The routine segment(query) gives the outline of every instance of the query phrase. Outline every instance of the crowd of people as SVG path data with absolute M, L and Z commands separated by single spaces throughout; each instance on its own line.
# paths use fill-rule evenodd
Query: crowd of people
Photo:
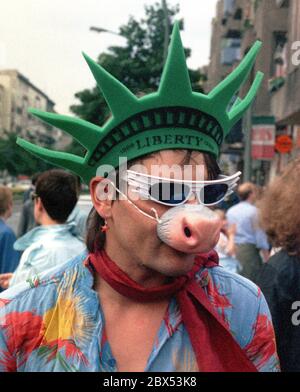
M 268 185 L 262 192 L 254 183 L 245 183 L 239 186 L 238 191 L 239 201 L 227 210 L 216 210 L 224 220 L 224 224 L 219 241 L 216 248 L 220 258 L 220 264 L 230 271 L 240 274 L 256 283 L 261 289 L 268 303 L 272 316 L 276 337 L 277 347 L 282 371 L 300 371 L 300 319 L 299 315 L 300 281 L 300 249 L 298 201 L 300 196 L 300 191 L 297 183 L 300 173 L 300 159 L 298 158 L 290 163 L 279 176 Z
M 4 186 L 0 187 L 0 196 L 1 228 L 0 247 L 1 253 L 0 266 L 1 270 L 0 283 L 2 290 L 32 278 L 41 272 L 58 265 L 62 259 L 66 261 L 81 253 L 85 250 L 85 230 L 87 214 L 79 209 L 77 204 L 80 192 L 80 181 L 73 175 L 61 170 L 50 170 L 33 177 L 30 189 L 24 193 L 23 204 L 18 229 L 18 240 L 12 230 L 5 222 L 11 215 L 13 208 L 13 201 L 12 192 L 9 188 Z

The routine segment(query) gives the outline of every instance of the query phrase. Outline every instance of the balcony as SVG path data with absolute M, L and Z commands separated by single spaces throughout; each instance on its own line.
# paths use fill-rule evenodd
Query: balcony
M 280 77 L 276 77 L 269 79 L 268 84 L 268 90 L 271 94 L 272 93 L 278 90 L 283 86 L 285 82 L 285 78 L 281 76 Z

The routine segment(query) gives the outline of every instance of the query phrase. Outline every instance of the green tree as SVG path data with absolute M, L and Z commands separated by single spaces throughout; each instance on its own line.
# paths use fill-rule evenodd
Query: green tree
M 17 176 L 21 174 L 26 175 L 31 175 L 37 172 L 48 170 L 51 166 L 45 162 L 38 158 L 36 158 L 31 154 L 27 152 L 16 144 L 16 139 L 18 135 L 12 132 L 5 132 L 3 137 L 0 140 L 0 171 L 6 170 L 9 174 L 13 176 Z
M 145 16 L 142 20 L 138 21 L 132 16 L 126 25 L 120 27 L 119 34 L 126 38 L 127 42 L 126 46 L 113 46 L 108 49 L 108 52 L 102 53 L 98 58 L 98 63 L 128 87 L 134 94 L 147 93 L 157 90 L 162 72 L 163 67 L 164 47 L 165 21 L 165 13 L 160 3 L 156 3 L 145 7 Z M 109 109 L 100 90 L 96 87 L 91 90 L 86 90 L 76 93 L 75 96 L 81 103 L 71 106 L 71 111 L 81 118 L 101 126 L 109 116 Z M 189 70 L 194 91 L 202 91 L 200 83 L 204 76 L 197 70 Z M 170 28 L 171 33 L 175 17 L 179 11 L 179 5 L 172 7 L 168 7 L 168 12 Z M 77 147 L 75 141 L 68 150 L 71 152 L 77 153 L 85 151 Z M 187 58 L 191 53 L 189 49 L 185 49 Z M 181 21 L 181 28 L 183 28 L 183 21 Z

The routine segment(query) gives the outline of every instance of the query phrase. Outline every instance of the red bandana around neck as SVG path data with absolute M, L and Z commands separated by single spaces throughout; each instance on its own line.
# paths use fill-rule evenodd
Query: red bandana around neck
M 170 297 L 175 295 L 182 315 L 183 324 L 185 325 L 197 360 L 199 371 L 204 372 L 257 372 L 257 369 L 247 357 L 245 353 L 233 337 L 224 322 L 211 304 L 204 290 L 195 279 L 195 274 L 199 271 L 201 267 L 210 268 L 218 265 L 218 256 L 216 252 L 212 252 L 208 254 L 195 257 L 195 263 L 191 271 L 185 275 L 174 279 L 171 283 L 159 287 L 149 288 L 143 287 L 134 281 L 119 268 L 109 257 L 104 250 L 97 253 L 88 255 L 90 262 L 98 274 L 115 290 L 120 294 L 131 299 L 141 302 L 149 302 Z

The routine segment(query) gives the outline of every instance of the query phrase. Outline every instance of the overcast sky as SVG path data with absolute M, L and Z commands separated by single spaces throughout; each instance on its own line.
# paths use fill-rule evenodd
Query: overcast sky
M 127 23 L 130 14 L 138 19 L 144 15 L 144 5 L 154 3 L 156 0 L 0 0 L 1 21 L 0 26 L 0 69 L 9 69 L 16 68 L 34 84 L 45 92 L 50 98 L 56 102 L 56 110 L 61 113 L 69 114 L 69 106 L 76 102 L 74 96 L 75 92 L 95 86 L 94 80 L 80 52 L 85 52 L 94 59 L 110 45 L 118 45 L 124 43 L 124 38 L 107 34 L 99 34 L 89 31 L 89 26 L 99 26 L 116 31 L 122 25 Z M 192 55 L 188 66 L 195 68 L 207 64 L 209 59 L 211 27 L 211 21 L 215 13 L 217 0 L 168 0 L 169 5 L 179 3 L 181 10 L 180 15 L 185 21 L 185 30 L 182 34 L 184 45 L 192 49 Z

